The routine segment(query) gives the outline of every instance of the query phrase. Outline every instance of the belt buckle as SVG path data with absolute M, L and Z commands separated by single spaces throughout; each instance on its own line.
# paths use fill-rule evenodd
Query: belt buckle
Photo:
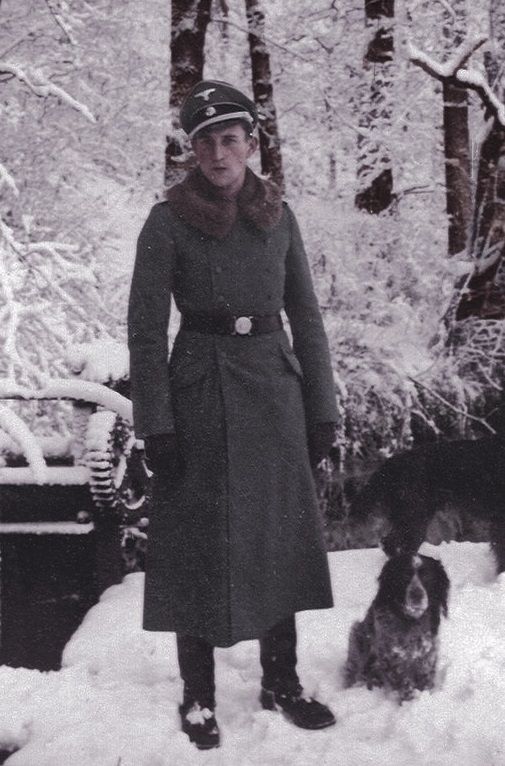
M 253 325 L 252 321 L 252 317 L 248 316 L 240 316 L 238 317 L 234 317 L 234 330 L 233 334 L 243 335 L 250 335 L 252 330 Z

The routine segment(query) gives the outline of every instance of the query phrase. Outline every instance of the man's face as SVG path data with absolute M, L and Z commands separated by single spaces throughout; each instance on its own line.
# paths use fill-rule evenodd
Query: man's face
M 238 192 L 243 184 L 248 159 L 258 147 L 256 138 L 248 136 L 241 124 L 228 125 L 223 123 L 196 134 L 192 142 L 193 150 L 202 173 L 211 183 L 224 191 L 232 194 Z

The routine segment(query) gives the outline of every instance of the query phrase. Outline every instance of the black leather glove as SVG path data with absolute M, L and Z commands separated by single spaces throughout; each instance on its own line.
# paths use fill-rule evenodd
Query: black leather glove
M 308 446 L 311 469 L 315 469 L 324 458 L 328 457 L 331 448 L 335 439 L 336 422 L 321 422 L 313 424 L 309 429 L 308 436 Z
M 177 445 L 176 435 L 173 433 L 164 433 L 147 436 L 144 440 L 145 455 L 147 467 L 156 475 L 168 477 L 173 477 L 180 473 L 182 468 L 181 461 Z

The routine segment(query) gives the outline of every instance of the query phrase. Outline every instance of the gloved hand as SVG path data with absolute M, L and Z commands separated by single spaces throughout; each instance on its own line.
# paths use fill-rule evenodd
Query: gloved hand
M 164 433 L 147 436 L 144 440 L 145 457 L 147 466 L 154 474 L 168 478 L 174 477 L 180 472 L 182 467 L 175 433 Z
M 310 464 L 312 469 L 316 468 L 322 460 L 328 456 L 331 448 L 335 439 L 336 423 L 332 422 L 321 422 L 313 424 L 309 429 L 308 436 L 308 445 Z

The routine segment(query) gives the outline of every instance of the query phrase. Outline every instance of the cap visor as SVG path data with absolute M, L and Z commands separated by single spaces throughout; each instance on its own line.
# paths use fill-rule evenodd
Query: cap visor
M 189 138 L 191 139 L 202 129 L 211 125 L 230 120 L 245 120 L 252 125 L 254 121 L 250 113 L 246 111 L 241 112 L 237 112 L 221 115 L 217 115 L 208 119 L 201 123 L 188 134 Z

